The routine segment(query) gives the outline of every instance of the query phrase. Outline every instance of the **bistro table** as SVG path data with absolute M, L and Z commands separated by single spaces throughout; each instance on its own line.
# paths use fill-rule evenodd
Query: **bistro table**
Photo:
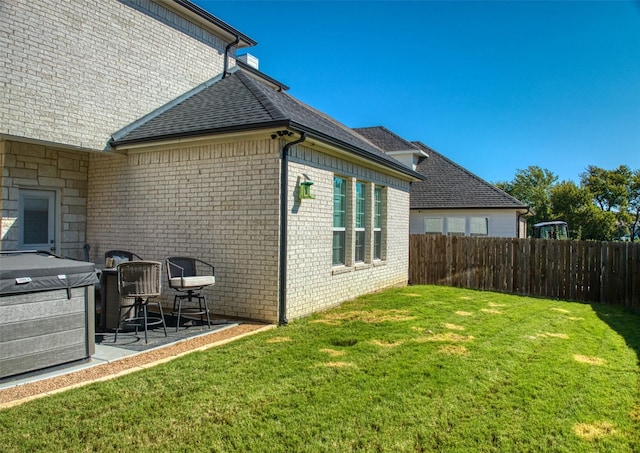
M 111 268 L 103 267 L 101 270 L 100 284 L 101 282 L 101 307 L 100 326 L 103 331 L 115 330 L 117 328 L 120 314 L 120 298 L 118 290 L 118 285 L 117 268 L 113 267 Z

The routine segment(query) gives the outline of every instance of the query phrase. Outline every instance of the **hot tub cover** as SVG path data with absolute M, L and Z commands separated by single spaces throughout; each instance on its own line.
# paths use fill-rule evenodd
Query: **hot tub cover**
M 98 284 L 94 263 L 61 258 L 53 255 L 41 253 L 11 253 L 9 254 L 0 254 L 0 296 L 22 293 L 74 288 Z

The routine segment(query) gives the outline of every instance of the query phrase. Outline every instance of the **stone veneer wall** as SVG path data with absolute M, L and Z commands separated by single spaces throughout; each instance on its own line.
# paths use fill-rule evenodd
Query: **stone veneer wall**
M 131 250 L 145 259 L 163 261 L 169 256 L 193 256 L 213 264 L 216 271 L 216 285 L 206 290 L 213 311 L 220 314 L 275 322 L 277 318 L 279 217 L 279 150 L 277 141 L 265 139 L 234 143 L 201 145 L 180 149 L 168 149 L 133 152 L 128 156 L 92 154 L 90 159 L 87 238 L 91 247 L 92 259 L 99 263 L 104 261 L 104 252 L 110 249 Z M 173 296 L 164 276 L 164 304 L 170 306 Z
M 18 197 L 20 189 L 38 189 L 56 191 L 56 209 L 59 214 L 60 222 L 56 233 L 59 245 L 58 253 L 65 256 L 78 259 L 84 256 L 83 246 L 85 242 L 87 181 L 89 154 L 85 152 L 66 151 L 40 145 L 8 141 L 0 142 L 3 148 L 2 157 L 2 225 L 1 246 L 3 250 L 15 250 L 18 246 L 18 232 L 16 221 L 18 214 Z
M 4 84 L 0 93 L 0 134 L 22 137 L 92 149 L 104 149 L 110 136 L 120 129 L 222 72 L 226 42 L 160 5 L 148 0 L 51 1 L 37 0 L 2 0 L 0 4 L 0 77 Z
M 409 183 L 371 169 L 342 160 L 303 146 L 296 146 L 291 151 L 289 175 L 289 220 L 287 314 L 288 319 L 294 319 L 332 306 L 364 294 L 374 292 L 391 286 L 406 285 L 408 276 L 409 187 Z M 351 187 L 355 187 L 356 180 L 383 186 L 386 212 L 383 216 L 384 236 L 383 246 L 386 250 L 382 260 L 340 267 L 332 267 L 333 185 L 334 175 L 348 178 Z M 311 189 L 315 199 L 298 200 L 294 188 L 307 178 L 314 182 Z M 351 210 L 355 209 L 355 201 L 348 194 Z M 373 203 L 368 203 L 368 208 L 373 209 Z

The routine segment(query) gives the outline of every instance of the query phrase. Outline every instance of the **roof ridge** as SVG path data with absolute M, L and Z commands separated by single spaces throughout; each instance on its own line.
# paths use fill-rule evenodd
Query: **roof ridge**
M 395 133 L 391 131 L 384 126 L 378 126 L 382 129 L 388 133 L 391 134 L 399 139 L 403 142 L 411 146 L 409 149 L 414 149 L 421 150 L 417 146 L 408 140 L 407 140 Z
M 234 73 L 244 85 L 264 108 L 272 118 L 274 120 L 280 120 L 289 119 L 268 97 L 261 89 L 256 87 L 262 82 L 260 82 L 239 71 Z M 265 86 L 264 89 L 272 89 Z
M 378 130 L 390 135 L 394 138 L 407 145 L 407 150 L 416 150 L 420 151 L 420 148 L 411 142 L 407 140 L 385 127 L 385 126 L 380 125 L 378 126 L 373 126 L 357 128 L 353 128 L 353 130 L 361 135 L 363 134 L 359 131 L 369 130 L 373 131 Z M 386 153 L 391 151 L 385 150 Z M 370 141 L 372 140 L 367 137 Z
M 500 189 L 491 183 L 482 178 L 470 171 L 464 167 L 458 164 L 434 149 L 426 145 L 420 141 L 412 141 L 412 143 L 426 151 L 437 154 L 441 158 L 464 172 L 471 177 L 484 184 L 495 192 L 504 197 L 513 201 L 517 202 L 520 206 L 524 207 L 528 207 L 526 204 Z

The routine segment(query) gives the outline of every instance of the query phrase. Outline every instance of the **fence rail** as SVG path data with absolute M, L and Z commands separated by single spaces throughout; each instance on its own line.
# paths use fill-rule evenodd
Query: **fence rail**
M 612 242 L 566 241 L 535 239 L 458 237 L 437 235 L 410 235 L 409 268 L 409 284 L 433 284 L 577 301 L 617 304 L 640 309 L 640 243 Z

